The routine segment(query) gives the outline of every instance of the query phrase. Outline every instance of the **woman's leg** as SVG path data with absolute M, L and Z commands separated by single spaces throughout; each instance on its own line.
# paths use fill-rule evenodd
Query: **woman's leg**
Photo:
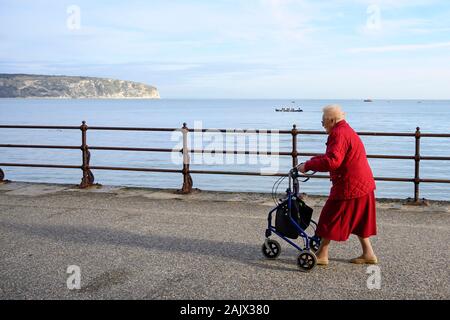
M 321 243 L 317 252 L 316 253 L 316 257 L 321 260 L 328 260 L 328 252 L 330 241 L 329 239 L 323 238 L 321 239 Z
M 367 259 L 373 259 L 375 256 L 371 243 L 369 238 L 363 238 L 358 236 L 358 238 L 361 244 L 363 253 L 361 257 Z
M 358 238 L 361 244 L 363 253 L 362 255 L 356 258 L 350 260 L 350 262 L 358 264 L 366 264 L 364 263 L 374 264 L 378 263 L 377 257 L 375 255 L 372 247 L 369 238 L 362 238 L 358 236 Z

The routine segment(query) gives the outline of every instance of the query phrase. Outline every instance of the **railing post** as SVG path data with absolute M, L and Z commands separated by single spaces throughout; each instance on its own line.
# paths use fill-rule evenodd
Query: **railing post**
M 420 192 L 419 188 L 420 180 L 420 142 L 421 134 L 420 129 L 421 128 L 417 127 L 415 133 L 415 158 L 414 156 L 415 164 L 414 186 L 414 197 L 413 201 L 409 201 L 413 199 L 409 198 L 408 199 L 407 204 L 418 205 L 428 205 L 428 201 L 425 199 L 420 200 Z
M 421 135 L 419 126 L 416 128 L 415 137 L 415 167 L 414 188 L 414 201 L 416 204 L 419 203 L 419 193 L 420 173 L 420 135 Z
M 296 167 L 298 165 L 298 161 L 297 142 L 297 136 L 298 132 L 296 128 L 296 127 L 295 123 L 291 132 L 292 136 L 292 153 L 291 151 L 292 157 L 292 167 Z
M 182 151 L 183 155 L 183 185 L 181 191 L 182 194 L 187 194 L 191 192 L 193 183 L 192 178 L 189 172 L 190 157 L 189 153 L 188 144 L 188 135 L 189 131 L 186 125 L 186 123 L 183 123 L 182 131 L 183 137 L 183 147 Z
M 93 174 L 89 168 L 90 156 L 90 151 L 89 153 L 87 142 L 86 135 L 88 127 L 85 121 L 82 121 L 82 126 L 81 124 L 80 128 L 82 135 L 82 143 L 81 147 L 82 153 L 82 166 L 83 176 L 81 182 L 79 186 L 81 188 L 85 188 L 93 185 L 95 179 Z

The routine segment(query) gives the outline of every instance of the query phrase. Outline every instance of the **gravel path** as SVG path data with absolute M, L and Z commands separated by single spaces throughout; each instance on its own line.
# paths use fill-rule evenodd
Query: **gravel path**
M 81 191 L 71 185 L 42 184 L 11 182 L 0 185 L 0 299 L 446 299 L 450 299 L 449 280 L 450 203 L 434 203 L 426 207 L 407 206 L 398 201 L 380 201 L 378 205 L 378 236 L 373 238 L 373 244 L 379 259 L 380 289 L 368 289 L 367 279 L 376 275 L 366 266 L 349 264 L 347 260 L 360 254 L 358 240 L 352 236 L 348 242 L 332 243 L 330 266 L 318 267 L 308 273 L 300 272 L 296 265 L 297 252 L 281 239 L 282 253 L 278 260 L 265 260 L 261 253 L 267 214 L 271 204 L 270 196 L 262 194 L 247 194 L 212 192 L 199 192 L 186 196 L 176 194 L 169 190 L 112 187 L 104 186 Z M 67 269 L 71 264 L 81 268 L 81 290 L 68 290 L 67 285 Z M 316 219 L 323 204 L 324 197 L 306 199 L 314 207 Z

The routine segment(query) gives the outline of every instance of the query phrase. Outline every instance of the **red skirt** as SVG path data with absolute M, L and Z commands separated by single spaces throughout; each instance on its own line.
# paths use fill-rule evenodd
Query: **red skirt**
M 376 234 L 376 203 L 374 191 L 373 191 L 365 196 L 357 198 L 344 200 L 327 200 L 322 210 L 318 223 L 316 234 L 320 237 L 336 241 L 346 241 L 352 233 L 360 237 L 365 238 Z

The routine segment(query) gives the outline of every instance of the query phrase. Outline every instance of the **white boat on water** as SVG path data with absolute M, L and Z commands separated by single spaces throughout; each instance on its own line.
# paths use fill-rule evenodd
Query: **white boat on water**
M 277 108 L 275 108 L 275 111 L 278 112 L 303 112 L 303 110 L 302 109 L 298 107 L 299 108 L 287 107 L 283 107 L 279 109 Z

